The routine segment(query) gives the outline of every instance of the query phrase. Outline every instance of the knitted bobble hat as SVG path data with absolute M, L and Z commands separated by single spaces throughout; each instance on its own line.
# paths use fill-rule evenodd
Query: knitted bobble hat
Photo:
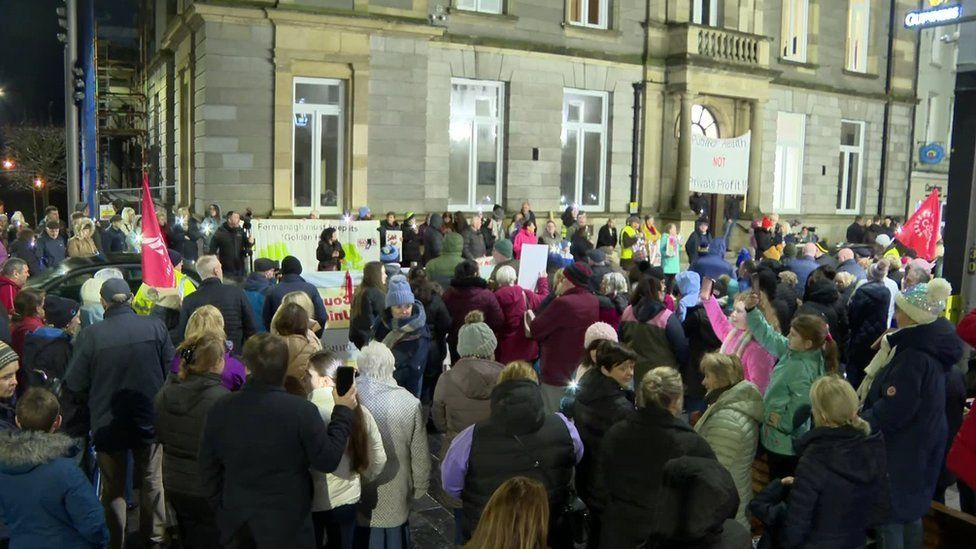
M 618 335 L 612 326 L 604 322 L 598 322 L 589 326 L 586 331 L 584 337 L 584 349 L 588 349 L 593 342 L 601 340 L 608 340 L 614 342 L 618 342 Z
M 415 297 L 405 276 L 401 275 L 395 275 L 388 280 L 388 291 L 386 297 L 385 304 L 387 308 L 402 305 L 412 305 L 415 301 Z
M 951 293 L 951 286 L 945 279 L 937 278 L 927 283 L 919 283 L 900 293 L 896 297 L 896 305 L 916 323 L 923 324 L 934 322 L 944 311 Z
M 459 330 L 457 348 L 459 356 L 466 357 L 493 358 L 497 347 L 497 338 L 491 329 L 484 322 L 484 314 L 477 310 L 466 314 L 465 323 Z

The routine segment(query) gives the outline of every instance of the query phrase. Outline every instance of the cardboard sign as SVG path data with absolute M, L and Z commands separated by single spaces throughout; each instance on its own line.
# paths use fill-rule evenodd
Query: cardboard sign
M 386 230 L 386 245 L 393 246 L 397 251 L 398 255 L 397 260 L 402 262 L 402 254 L 403 232 L 399 230 Z
M 711 138 L 699 135 L 692 135 L 691 165 L 689 191 L 694 192 L 739 195 L 745 195 L 747 191 L 751 140 L 751 131 L 737 138 L 723 139 Z
M 540 275 L 546 271 L 549 249 L 547 245 L 535 244 L 524 244 L 521 249 L 518 278 L 518 285 L 527 290 L 535 291 Z

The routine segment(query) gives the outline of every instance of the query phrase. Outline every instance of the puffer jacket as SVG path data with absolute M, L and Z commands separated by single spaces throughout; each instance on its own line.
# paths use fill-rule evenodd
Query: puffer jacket
M 752 498 L 752 466 L 758 443 L 760 426 L 763 420 L 763 405 L 762 396 L 754 385 L 748 381 L 743 380 L 725 390 L 711 403 L 693 428 L 707 441 L 715 453 L 718 460 L 732 475 L 739 497 L 739 504 L 735 519 L 746 528 L 750 528 L 750 523 L 745 513 L 746 508 Z M 713 398 L 711 394 L 705 397 L 707 402 Z
M 548 279 L 540 278 L 535 293 L 516 285 L 507 286 L 494 291 L 503 315 L 503 324 L 495 330 L 498 341 L 496 352 L 496 359 L 504 365 L 516 360 L 525 360 L 533 363 L 539 354 L 538 345 L 536 341 L 525 336 L 524 321 L 524 314 L 527 306 L 529 310 L 536 310 L 549 293 Z
M 503 326 L 504 316 L 496 295 L 489 290 L 487 281 L 478 276 L 461 279 L 451 279 L 451 286 L 443 293 L 443 300 L 450 314 L 452 321 L 452 327 L 447 336 L 447 340 L 453 360 L 458 359 L 457 350 L 458 334 L 467 314 L 478 309 L 484 314 L 485 322 L 491 329 L 497 331 Z
M 0 433 L 0 508 L 10 535 L 9 549 L 26 549 L 42 547 L 73 549 L 104 547 L 109 543 L 109 535 L 101 505 L 96 492 L 75 460 L 76 447 L 74 441 L 67 435 L 11 430 Z
M 658 366 L 670 366 L 680 371 L 683 364 L 688 362 L 688 342 L 679 319 L 660 302 L 644 298 L 634 306 L 629 306 L 622 315 L 620 326 L 620 341 L 634 350 L 639 356 L 635 369 L 635 380 L 642 379 L 647 372 Z
M 155 399 L 157 438 L 163 446 L 163 484 L 166 491 L 190 496 L 205 497 L 206 493 L 202 487 L 197 459 L 206 414 L 217 400 L 230 392 L 222 385 L 220 375 L 208 373 L 203 375 L 191 374 L 184 380 L 180 380 L 178 375 L 171 374 Z
M 443 219 L 441 214 L 431 214 L 428 227 L 423 233 L 422 237 L 424 248 L 422 259 L 424 264 L 427 265 L 434 259 L 441 255 L 444 240 L 444 236 L 441 230 L 443 223 Z
M 789 349 L 787 337 L 773 330 L 756 307 L 747 313 L 747 325 L 754 338 L 773 356 L 779 358 L 770 378 L 770 383 L 764 395 L 764 422 L 761 434 L 761 440 L 764 448 L 778 455 L 795 456 L 794 441 L 810 430 L 810 387 L 814 381 L 825 374 L 823 354 L 821 350 L 795 351 Z
M 540 381 L 547 385 L 564 387 L 571 378 L 582 356 L 585 331 L 599 319 L 599 301 L 586 287 L 573 287 L 558 297 L 533 320 L 530 327 L 532 337 L 540 343 Z
M 858 387 L 864 377 L 864 370 L 876 353 L 871 345 L 887 330 L 888 308 L 892 295 L 883 282 L 868 282 L 857 288 L 848 305 L 849 324 L 851 328 L 849 338 L 844 347 L 847 378 L 854 387 Z
M 431 414 L 435 426 L 445 434 L 440 453 L 442 459 L 455 435 L 469 426 L 488 419 L 490 415 L 490 401 L 491 393 L 504 366 L 498 362 L 471 357 L 466 357 L 458 360 L 447 372 L 443 373 L 435 389 Z
M 459 234 L 451 232 L 442 237 L 443 244 L 440 250 L 440 254 L 429 259 L 426 265 L 427 271 L 432 280 L 438 283 L 443 287 L 448 287 L 454 274 L 455 267 L 465 259 L 462 257 L 463 243 L 463 237 Z M 428 229 L 425 235 L 425 239 L 429 239 L 432 234 L 441 232 Z
M 415 301 L 410 316 L 404 319 L 393 319 L 390 309 L 386 309 L 373 326 L 373 339 L 382 342 L 390 348 L 395 360 L 394 379 L 403 387 L 419 398 L 422 388 L 423 374 L 427 364 L 432 339 L 424 307 L 419 301 Z
M 284 337 L 288 350 L 289 359 L 287 372 L 287 376 L 295 379 L 301 382 L 307 393 L 311 393 L 311 384 L 309 371 L 309 360 L 312 354 L 321 350 L 321 344 L 317 345 L 318 341 L 313 342 L 307 335 L 301 335 L 293 334 Z

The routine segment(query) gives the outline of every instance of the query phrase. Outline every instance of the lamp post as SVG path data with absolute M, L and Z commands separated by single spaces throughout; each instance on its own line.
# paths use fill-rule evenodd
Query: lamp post
M 40 177 L 36 177 L 33 182 L 32 191 L 32 203 L 34 207 L 34 226 L 37 227 L 38 221 L 37 193 L 43 190 L 45 185 L 44 180 Z

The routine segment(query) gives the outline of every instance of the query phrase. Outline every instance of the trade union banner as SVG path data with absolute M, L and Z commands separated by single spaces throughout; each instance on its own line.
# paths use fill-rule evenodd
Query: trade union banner
M 724 139 L 707 137 L 699 135 L 692 135 L 690 178 L 689 191 L 694 192 L 739 195 L 745 195 L 747 190 L 749 166 L 749 155 L 751 139 L 751 131 L 739 137 Z

